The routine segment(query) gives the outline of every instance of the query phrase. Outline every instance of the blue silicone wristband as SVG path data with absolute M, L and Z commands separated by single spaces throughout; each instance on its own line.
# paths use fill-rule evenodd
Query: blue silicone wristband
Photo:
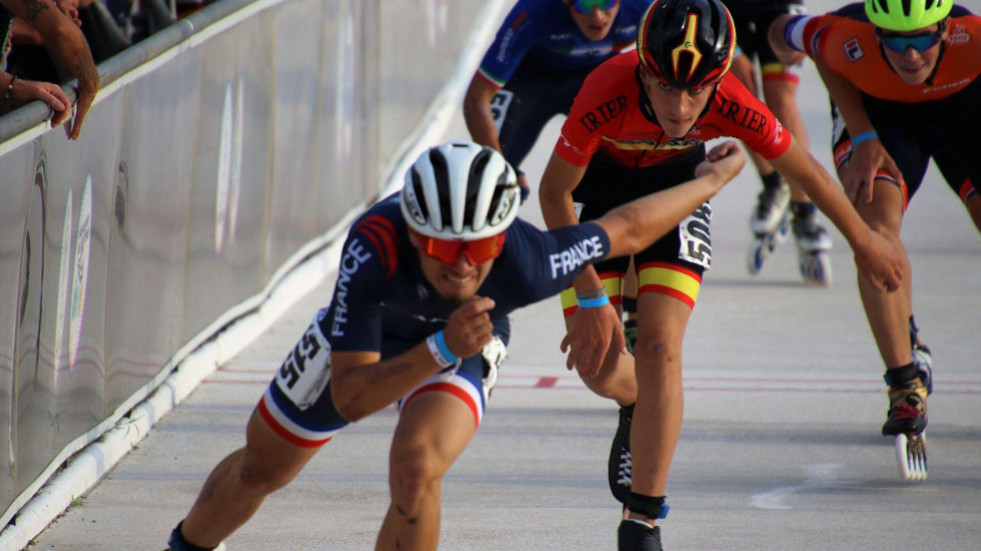
M 610 301 L 608 296 L 605 294 L 595 298 L 585 299 L 579 299 L 579 308 L 595 308 L 607 305 Z
M 434 339 L 441 354 L 450 362 L 455 363 L 459 361 L 459 357 L 454 354 L 448 347 L 445 341 L 444 330 L 441 330 L 434 334 Z
M 876 131 L 872 129 L 872 131 L 865 132 L 857 135 L 851 138 L 851 147 L 853 148 L 862 143 L 874 139 L 878 139 L 878 135 Z

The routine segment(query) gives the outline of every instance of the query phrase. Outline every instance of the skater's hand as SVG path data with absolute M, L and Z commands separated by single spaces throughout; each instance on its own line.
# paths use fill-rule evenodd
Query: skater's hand
M 577 369 L 581 377 L 590 378 L 598 375 L 604 359 L 611 346 L 622 353 L 627 353 L 620 315 L 612 304 L 593 308 L 579 308 L 573 316 L 568 332 L 559 347 L 564 354 L 568 349 L 567 370 Z
M 898 289 L 903 279 L 903 261 L 898 247 L 892 240 L 873 230 L 867 243 L 855 248 L 855 263 L 860 275 L 878 290 L 891 292 Z
M 467 300 L 451 313 L 444 329 L 444 336 L 446 344 L 452 353 L 461 358 L 470 357 L 480 352 L 492 339 L 493 326 L 488 312 L 494 308 L 495 303 L 492 299 L 475 295 Z
M 738 175 L 746 163 L 746 156 L 742 149 L 736 141 L 726 141 L 715 146 L 707 153 L 706 160 L 700 163 L 695 170 L 696 177 L 711 176 L 717 179 L 720 188 Z
M 878 139 L 871 139 L 861 143 L 852 149 L 850 159 L 839 169 L 839 175 L 846 193 L 853 204 L 858 204 L 860 200 L 870 204 L 873 200 L 874 182 L 880 171 L 886 172 L 903 187 L 904 181 L 901 171 Z

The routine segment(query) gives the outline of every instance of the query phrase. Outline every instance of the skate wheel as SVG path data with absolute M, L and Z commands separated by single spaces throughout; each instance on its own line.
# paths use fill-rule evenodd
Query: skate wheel
M 764 249 L 764 245 L 758 237 L 751 244 L 747 257 L 747 267 L 749 274 L 754 276 L 759 273 L 767 256 L 767 255 Z
M 799 267 L 801 275 L 808 284 L 824 287 L 830 287 L 832 282 L 832 273 L 829 255 L 823 252 L 815 253 L 806 253 L 802 252 L 799 256 Z
M 927 477 L 927 457 L 925 432 L 918 435 L 911 435 L 901 434 L 897 435 L 895 440 L 896 456 L 901 476 L 905 480 L 913 482 L 925 481 Z
M 775 241 L 778 243 L 783 242 L 788 236 L 790 232 L 790 212 L 788 208 L 782 217 L 775 233 Z

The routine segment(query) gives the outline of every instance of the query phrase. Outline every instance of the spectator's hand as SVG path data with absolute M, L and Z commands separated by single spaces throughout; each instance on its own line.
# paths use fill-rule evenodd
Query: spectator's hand
M 67 136 L 73 140 L 77 139 L 80 134 L 83 121 L 94 100 L 99 87 L 99 83 L 95 81 L 94 85 L 80 86 L 77 92 L 77 98 L 72 119 L 65 127 Z
M 489 314 L 496 304 L 492 299 L 475 295 L 463 303 L 450 315 L 444 330 L 444 338 L 447 346 L 453 354 L 461 358 L 467 358 L 480 352 L 486 344 L 490 342 L 493 336 L 493 326 Z
M 55 0 L 55 2 L 60 11 L 63 13 L 77 25 L 81 27 L 82 24 L 80 20 L 79 13 L 80 4 L 79 0 Z
M 873 183 L 877 174 L 881 170 L 886 172 L 891 176 L 902 186 L 904 181 L 901 171 L 878 139 L 870 139 L 853 148 L 849 159 L 839 170 L 839 175 L 846 194 L 853 204 L 858 204 L 860 200 L 870 204 L 873 200 L 874 187 Z
M 576 368 L 582 377 L 589 378 L 598 376 L 604 359 L 611 346 L 622 353 L 626 353 L 626 342 L 623 334 L 621 318 L 612 304 L 593 308 L 579 308 L 572 317 L 572 321 L 567 334 L 561 342 L 560 348 L 563 353 L 568 352 L 567 369 Z
M 873 230 L 870 234 L 869 241 L 854 248 L 855 252 L 855 263 L 860 275 L 872 284 L 876 289 L 892 292 L 898 289 L 903 278 L 903 261 L 897 245 L 881 234 Z
M 51 122 L 53 128 L 63 123 L 70 113 L 71 102 L 58 84 L 18 79 L 15 83 L 11 95 L 11 103 L 17 107 L 35 100 L 43 101 L 55 112 Z

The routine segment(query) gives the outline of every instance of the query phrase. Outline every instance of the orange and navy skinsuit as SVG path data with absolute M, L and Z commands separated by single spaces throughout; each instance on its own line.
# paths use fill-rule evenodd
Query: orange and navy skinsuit
M 907 203 L 921 183 L 930 158 L 934 159 L 948 183 L 965 203 L 981 187 L 981 150 L 976 134 L 981 122 L 981 18 L 956 4 L 949 15 L 947 40 L 941 43 L 942 50 L 935 72 L 925 83 L 914 85 L 905 83 L 889 65 L 879 43 L 874 26 L 865 18 L 863 4 L 851 4 L 835 12 L 803 20 L 802 46 L 808 55 L 851 82 L 860 90 L 865 108 L 882 144 L 902 171 L 907 188 L 903 190 Z M 836 163 L 840 166 L 850 155 L 850 139 L 842 121 L 836 120 L 834 142 Z
M 694 177 L 694 167 L 705 158 L 705 141 L 721 137 L 737 138 L 767 159 L 782 155 L 790 145 L 791 137 L 767 107 L 755 97 L 732 75 L 725 75 L 701 116 L 685 136 L 678 138 L 667 136 L 661 127 L 639 80 L 637 52 L 632 50 L 612 58 L 593 71 L 585 81 L 564 124 L 554 152 L 571 165 L 587 168 L 582 180 L 573 192 L 573 200 L 582 205 L 580 221 L 596 219 L 609 210 L 643 195 L 676 185 Z M 710 232 L 711 206 L 706 203 L 680 224 L 677 232 L 671 232 L 635 257 L 641 293 L 656 292 L 675 297 L 692 307 L 696 301 L 702 274 L 710 266 L 711 252 Z M 596 264 L 596 269 L 614 303 L 620 299 L 620 276 L 626 271 L 629 258 L 616 258 Z M 563 295 L 563 306 L 567 317 L 576 311 L 575 291 L 567 290 Z

